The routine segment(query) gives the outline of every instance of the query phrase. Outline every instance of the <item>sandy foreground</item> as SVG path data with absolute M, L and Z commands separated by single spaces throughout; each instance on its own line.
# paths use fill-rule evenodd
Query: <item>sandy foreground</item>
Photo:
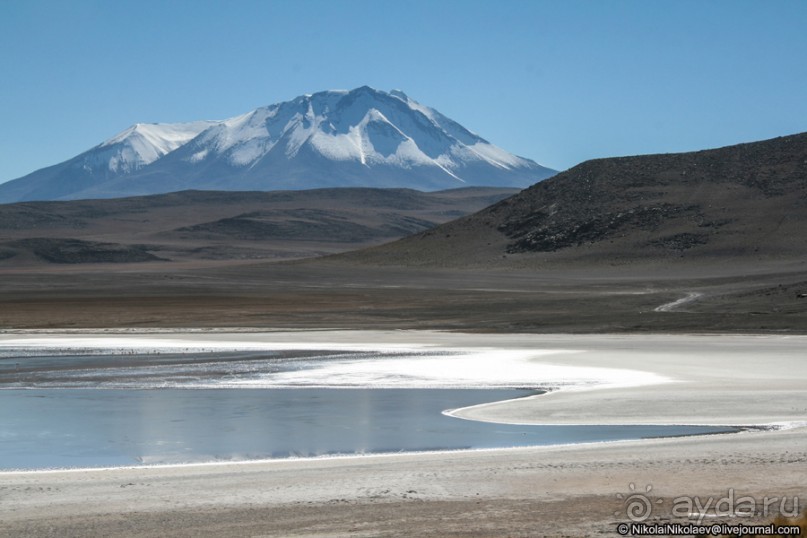
M 695 424 L 777 426 L 776 430 L 709 436 L 535 448 L 113 469 L 0 473 L 0 536 L 617 536 L 617 524 L 627 521 L 631 501 L 644 501 L 646 521 L 766 522 L 773 513 L 807 507 L 807 356 L 807 336 L 567 335 L 485 335 L 418 331 L 158 332 L 7 333 L 0 336 L 0 346 L 194 347 L 216 349 L 238 346 L 398 347 L 407 349 L 462 350 L 472 353 L 476 362 L 456 376 L 510 382 L 507 375 L 495 373 L 519 365 L 519 376 L 543 380 L 554 391 L 535 397 L 453 411 L 461 418 L 499 422 L 550 424 Z M 481 357 L 500 362 L 498 370 L 479 367 Z M 322 371 L 330 379 L 357 374 L 353 371 Z M 739 510 L 736 499 L 754 497 L 748 518 L 749 500 Z M 431 377 L 443 381 L 446 373 Z

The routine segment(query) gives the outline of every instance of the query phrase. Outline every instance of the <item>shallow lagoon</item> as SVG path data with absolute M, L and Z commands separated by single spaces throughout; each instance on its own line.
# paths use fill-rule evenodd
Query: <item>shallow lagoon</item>
M 734 431 L 729 428 L 678 426 L 525 426 L 475 422 L 443 415 L 444 410 L 535 394 L 525 390 L 483 389 L 333 389 L 323 388 L 273 389 L 190 389 L 172 388 L 147 390 L 127 389 L 40 389 L 0 391 L 0 465 L 1 469 L 111 466 L 273 458 L 409 451 L 471 449 L 605 441 Z
M 208 352 L 162 348 L 146 349 L 32 349 L 9 347 L 0 351 L 0 391 L 0 469 L 114 466 L 418 451 L 473 449 L 605 441 L 734 431 L 729 428 L 674 426 L 520 426 L 469 421 L 445 415 L 446 410 L 533 395 L 536 391 L 515 387 L 538 387 L 548 370 L 487 351 L 475 357 L 459 352 L 405 350 L 369 351 L 318 349 L 241 350 Z

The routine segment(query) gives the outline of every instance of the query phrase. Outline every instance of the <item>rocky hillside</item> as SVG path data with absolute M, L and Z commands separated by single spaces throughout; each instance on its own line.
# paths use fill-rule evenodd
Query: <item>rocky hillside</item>
M 495 265 L 540 262 L 632 263 L 637 261 L 665 263 L 677 259 L 782 259 L 807 257 L 807 133 L 698 152 L 590 160 L 479 212 L 395 243 L 356 254 L 353 259 L 369 263 L 432 265 Z

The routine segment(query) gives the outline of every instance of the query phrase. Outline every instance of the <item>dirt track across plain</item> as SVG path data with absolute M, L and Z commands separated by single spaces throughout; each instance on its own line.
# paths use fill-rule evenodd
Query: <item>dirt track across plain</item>
M 414 268 L 358 266 L 335 260 L 327 259 L 296 263 L 214 263 L 166 265 L 155 263 L 127 266 L 58 266 L 46 270 L 0 271 L 0 329 L 57 328 L 196 327 L 430 329 L 491 332 L 571 333 L 722 332 L 805 333 L 807 322 L 807 270 L 801 262 L 764 263 L 741 266 L 729 264 L 707 265 L 573 268 L 496 269 Z M 702 293 L 698 300 L 668 312 L 655 310 L 690 293 Z

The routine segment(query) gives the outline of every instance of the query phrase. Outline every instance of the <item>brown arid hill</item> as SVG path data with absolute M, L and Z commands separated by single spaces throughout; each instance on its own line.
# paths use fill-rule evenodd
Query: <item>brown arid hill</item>
M 807 133 L 698 152 L 602 159 L 585 162 L 479 212 L 390 244 L 337 258 L 367 264 L 445 267 L 514 267 L 662 265 L 699 262 L 723 264 L 733 260 L 763 263 L 807 259 Z
M 250 192 L 190 191 L 160 195 L 114 199 L 55 202 L 30 202 L 0 205 L 0 269 L 83 264 L 141 264 L 145 262 L 226 263 L 235 261 L 296 259 L 356 249 L 385 242 L 418 232 L 485 207 L 514 193 L 518 189 L 500 188 L 473 188 L 427 193 L 404 189 L 345 188 L 300 191 Z

